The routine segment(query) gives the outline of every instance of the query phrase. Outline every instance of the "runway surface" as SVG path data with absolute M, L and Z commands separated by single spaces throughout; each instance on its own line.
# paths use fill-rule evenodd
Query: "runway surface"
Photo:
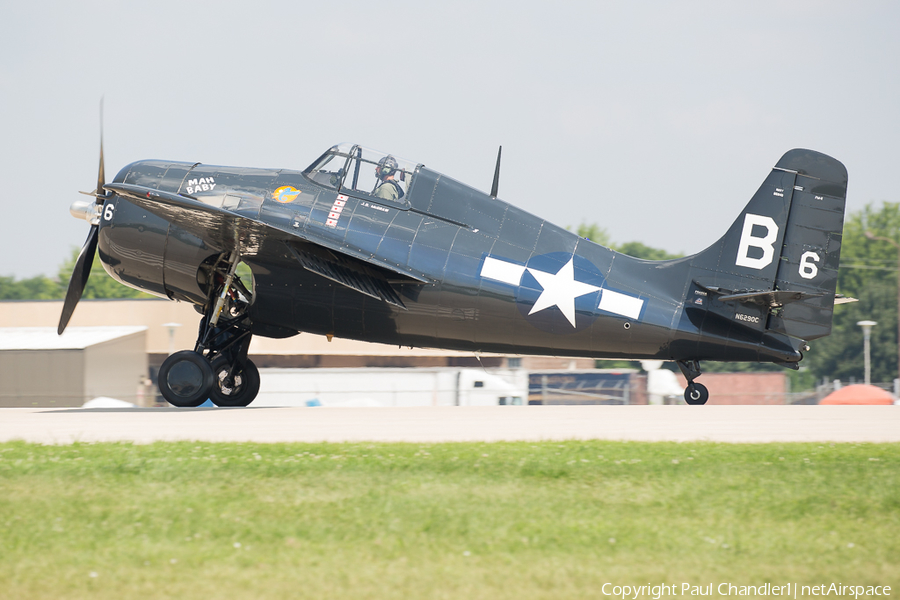
M 785 442 L 900 442 L 900 406 L 501 406 L 493 407 L 339 408 L 301 408 L 187 409 L 162 408 L 144 409 L 60 409 L 0 408 L 0 441 L 22 440 L 46 444 L 119 441 L 141 443 L 160 441 L 253 442 L 348 442 L 371 441 L 399 442 L 524 441 L 589 439 L 646 441 Z

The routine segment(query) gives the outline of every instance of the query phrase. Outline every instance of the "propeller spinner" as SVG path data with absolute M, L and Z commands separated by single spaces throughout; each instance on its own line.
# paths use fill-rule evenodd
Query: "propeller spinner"
M 91 203 L 80 201 L 74 202 L 70 208 L 71 215 L 88 220 L 92 227 L 77 259 L 69 283 L 58 327 L 59 336 L 64 332 L 78 302 L 82 297 L 91 269 L 97 246 L 100 217 L 102 206 L 108 195 L 104 190 L 105 178 L 102 125 L 102 101 L 101 103 L 101 133 L 100 154 L 97 186 L 94 192 L 80 192 L 95 197 L 95 201 Z

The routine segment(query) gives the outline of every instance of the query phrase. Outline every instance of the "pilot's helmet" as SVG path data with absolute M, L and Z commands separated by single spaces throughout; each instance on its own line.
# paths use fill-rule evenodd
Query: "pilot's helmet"
M 394 174 L 398 168 L 398 161 L 393 157 L 388 155 L 379 160 L 376 169 L 376 176 L 382 180 Z

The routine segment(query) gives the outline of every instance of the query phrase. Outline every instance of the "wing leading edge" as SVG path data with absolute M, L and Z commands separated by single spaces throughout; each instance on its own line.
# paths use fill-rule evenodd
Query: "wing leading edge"
M 429 282 L 424 276 L 324 240 L 281 229 L 275 226 L 216 207 L 208 205 L 184 195 L 130 184 L 114 183 L 104 187 L 130 202 L 170 222 L 201 239 L 212 247 L 223 252 L 229 252 L 237 248 L 242 255 L 256 255 L 262 246 L 263 238 L 282 240 L 302 267 L 341 285 L 400 308 L 406 308 L 392 284 L 396 282 L 425 284 Z

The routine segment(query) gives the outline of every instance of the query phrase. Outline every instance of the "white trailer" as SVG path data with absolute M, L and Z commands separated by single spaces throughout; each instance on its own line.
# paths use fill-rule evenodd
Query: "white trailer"
M 527 371 L 522 370 L 493 370 L 489 372 L 480 368 L 301 368 L 297 369 L 260 369 L 261 385 L 259 394 L 251 406 L 387 406 L 476 406 L 521 405 L 527 397 L 528 387 Z

